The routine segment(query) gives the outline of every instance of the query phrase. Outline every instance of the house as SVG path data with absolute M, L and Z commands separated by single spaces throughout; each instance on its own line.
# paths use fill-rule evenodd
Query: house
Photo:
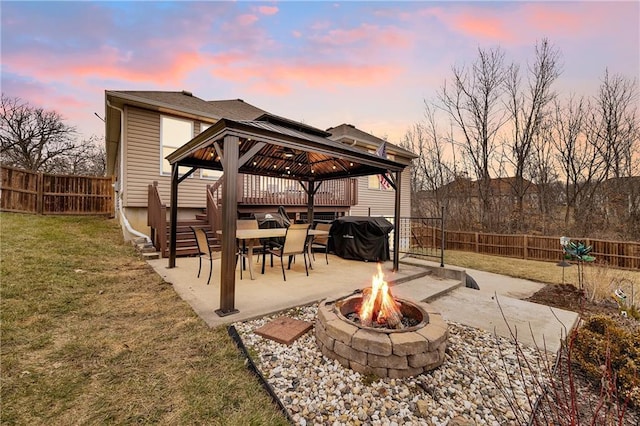
M 358 179 L 358 204 L 351 206 L 349 214 L 355 216 L 393 216 L 395 197 L 395 193 L 382 176 L 373 175 Z M 413 159 L 417 157 L 414 153 L 363 131 L 350 124 L 343 124 L 326 130 L 331 134 L 330 139 L 361 148 L 371 153 L 376 153 L 382 145 L 385 150 L 386 157 L 391 159 L 400 158 Z M 411 171 L 409 167 L 403 171 L 401 178 L 401 204 L 400 209 L 402 217 L 411 217 Z
M 117 207 L 121 221 L 131 236 L 152 235 L 148 220 L 149 193 L 154 187 L 163 203 L 170 204 L 171 168 L 165 157 L 223 118 L 237 120 L 275 119 L 292 130 L 324 137 L 369 151 L 379 149 L 384 141 L 348 125 L 342 125 L 325 131 L 275 115 L 240 100 L 205 101 L 188 92 L 126 91 L 105 91 L 107 173 L 116 176 Z M 314 216 L 328 219 L 343 215 L 394 215 L 394 191 L 376 186 L 372 177 L 357 177 L 323 182 L 315 196 Z M 264 176 L 241 175 L 238 181 L 238 214 L 242 216 L 260 212 L 275 212 L 279 206 L 284 206 L 288 214 L 295 219 L 306 219 L 307 205 L 306 194 L 295 180 Z M 207 206 L 207 191 L 215 191 L 223 172 L 201 169 L 181 182 L 178 204 L 178 221 L 192 219 L 203 213 Z M 405 170 L 401 179 L 402 197 L 401 216 L 410 216 L 409 171 Z M 416 155 L 386 142 L 385 147 L 388 153 L 407 163 Z

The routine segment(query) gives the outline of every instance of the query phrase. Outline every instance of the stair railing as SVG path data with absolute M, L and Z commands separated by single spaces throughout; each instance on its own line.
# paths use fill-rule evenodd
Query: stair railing
M 222 196 L 222 184 L 224 180 L 224 175 L 221 175 L 213 185 L 207 185 L 207 192 L 206 211 L 207 219 L 212 231 L 215 235 L 216 231 L 221 230 L 221 209 L 218 203 Z
M 161 200 L 158 189 L 158 182 L 154 180 L 153 184 L 148 186 L 148 195 L 147 224 L 151 229 L 151 239 L 153 244 L 160 252 L 162 258 L 166 257 L 167 245 L 167 232 L 166 205 Z

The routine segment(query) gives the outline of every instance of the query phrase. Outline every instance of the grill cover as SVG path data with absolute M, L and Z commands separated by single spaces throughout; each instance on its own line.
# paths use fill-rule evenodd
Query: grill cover
M 273 213 L 255 213 L 254 216 L 258 223 L 259 229 L 283 228 L 287 228 L 290 226 L 291 222 L 286 213 L 275 212 Z M 284 237 L 276 237 L 272 238 L 266 239 L 261 239 L 261 243 L 265 244 L 266 240 L 275 242 L 280 245 L 284 244 Z
M 330 243 L 336 255 L 346 259 L 370 261 L 386 261 L 390 259 L 389 248 L 389 233 L 393 230 L 393 226 L 387 219 L 380 217 L 356 216 L 345 216 L 337 219 L 333 222 L 330 231 Z
M 273 212 L 275 213 L 255 213 L 254 216 L 258 222 L 259 228 L 288 228 L 291 222 L 289 218 L 285 215 L 279 213 Z

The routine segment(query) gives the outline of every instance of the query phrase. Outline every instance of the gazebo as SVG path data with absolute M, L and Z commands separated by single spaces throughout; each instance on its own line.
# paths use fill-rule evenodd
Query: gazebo
M 313 224 L 314 196 L 325 180 L 381 174 L 395 190 L 393 261 L 393 269 L 398 270 L 400 195 L 401 172 L 410 163 L 389 160 L 328 138 L 331 134 L 307 125 L 269 114 L 265 115 L 251 121 L 240 121 L 223 118 L 166 157 L 172 167 L 171 183 L 169 268 L 175 267 L 176 257 L 176 234 L 178 191 L 179 183 L 198 169 L 207 169 L 223 171 L 225 176 L 222 186 L 222 227 L 225 231 L 222 235 L 222 248 L 220 308 L 216 312 L 220 317 L 235 313 L 235 243 L 237 211 L 237 197 L 236 184 L 239 174 L 247 174 L 285 178 L 298 181 L 308 196 L 308 221 Z

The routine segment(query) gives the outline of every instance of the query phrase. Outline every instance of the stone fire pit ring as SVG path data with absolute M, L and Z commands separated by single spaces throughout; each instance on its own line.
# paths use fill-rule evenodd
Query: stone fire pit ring
M 414 306 L 423 314 L 422 322 L 414 327 L 398 330 L 363 327 L 345 318 L 340 311 L 339 305 L 352 302 L 348 299 L 343 302 L 333 302 L 326 299 L 319 304 L 315 327 L 316 342 L 322 354 L 329 358 L 337 360 L 340 364 L 362 374 L 372 374 L 379 377 L 404 378 L 414 376 L 435 369 L 443 363 L 448 339 L 448 326 L 440 314 L 436 312 L 426 303 L 396 299 L 401 303 Z

